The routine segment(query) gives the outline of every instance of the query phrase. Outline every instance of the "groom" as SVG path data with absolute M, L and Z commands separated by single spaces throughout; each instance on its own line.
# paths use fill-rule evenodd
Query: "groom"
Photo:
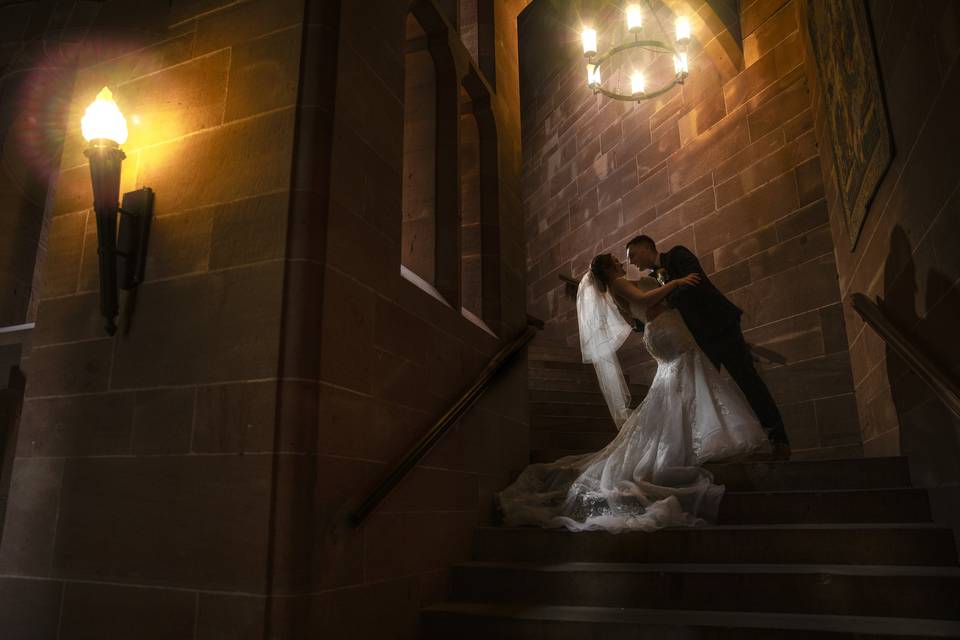
M 695 255 L 687 248 L 679 245 L 662 254 L 658 253 L 653 238 L 640 234 L 629 241 L 626 247 L 629 262 L 642 270 L 653 270 L 651 274 L 663 283 L 694 273 L 700 274 L 701 280 L 699 286 L 682 286 L 667 297 L 669 304 L 678 309 L 700 347 L 719 371 L 722 364 L 743 392 L 771 441 L 774 460 L 788 460 L 791 452 L 788 438 L 779 411 L 771 394 L 754 367 L 751 354 L 742 334 L 740 326 L 741 310 L 724 296 L 708 279 Z

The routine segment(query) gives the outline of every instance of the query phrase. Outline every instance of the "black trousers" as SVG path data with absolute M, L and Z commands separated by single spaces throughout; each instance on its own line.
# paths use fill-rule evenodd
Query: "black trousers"
M 744 394 L 771 442 L 789 444 L 781 415 L 769 390 L 755 368 L 750 350 L 744 338 L 738 320 L 721 334 L 706 341 L 700 341 L 701 347 L 718 371 L 723 364 Z

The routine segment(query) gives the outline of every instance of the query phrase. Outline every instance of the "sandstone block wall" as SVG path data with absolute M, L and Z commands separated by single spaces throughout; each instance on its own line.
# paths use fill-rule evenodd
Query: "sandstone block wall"
M 801 456 L 860 455 L 860 439 L 834 249 L 820 169 L 821 162 L 813 121 L 806 55 L 798 25 L 799 7 L 796 1 L 757 0 L 740 3 L 741 43 L 727 30 L 708 4 L 700 2 L 673 3 L 673 11 L 689 14 L 695 32 L 685 86 L 646 103 L 619 102 L 595 95 L 585 85 L 583 63 L 570 30 L 560 27 L 550 36 L 566 47 L 567 57 L 531 54 L 525 74 L 523 103 L 525 224 L 528 243 L 528 303 L 533 314 L 546 318 L 555 337 L 576 345 L 575 298 L 557 274 L 582 275 L 594 254 L 611 250 L 624 259 L 624 243 L 639 232 L 654 236 L 662 251 L 681 243 L 697 253 L 714 283 L 744 310 L 743 327 L 747 340 L 783 355 L 786 365 L 765 366 L 762 372 L 781 408 L 795 450 Z M 620 356 L 638 380 L 652 376 L 652 364 L 636 339 Z M 622 26 L 622 16 L 615 12 L 597 23 Z M 672 15 L 664 15 L 663 23 L 672 26 Z
M 960 314 L 960 261 L 956 247 L 960 234 L 960 166 L 954 156 L 960 136 L 960 126 L 955 115 L 960 107 L 960 71 L 956 62 L 960 53 L 960 7 L 951 2 L 912 3 L 883 0 L 866 3 L 876 51 L 878 68 L 894 147 L 894 158 L 867 212 L 860 237 L 852 251 L 835 183 L 830 132 L 814 94 L 816 129 L 824 143 L 820 151 L 832 233 L 837 249 L 837 264 L 865 455 L 907 455 L 917 483 L 933 488 L 937 513 L 960 531 L 960 474 L 960 423 L 872 330 L 865 326 L 848 302 L 850 294 L 859 292 L 880 300 L 889 317 L 956 380 L 960 379 L 960 344 L 955 338 L 956 319 Z
M 46 97 L 63 105 L 55 175 L 38 227 L 49 229 L 45 253 L 35 231 L 17 236 L 16 246 L 41 247 L 32 353 L 22 363 L 27 382 L 0 548 L 0 624 L 5 637 L 282 638 L 326 634 L 355 637 L 415 637 L 418 607 L 444 595 L 448 565 L 467 558 L 472 528 L 490 518 L 491 494 L 527 461 L 526 373 L 521 361 L 359 530 L 346 524 L 352 508 L 477 375 L 500 344 L 525 327 L 524 254 L 520 208 L 520 150 L 516 2 L 485 6 L 497 29 L 477 28 L 475 38 L 495 35 L 497 73 L 489 101 L 496 123 L 498 225 L 484 227 L 481 254 L 497 256 L 489 275 L 497 278 L 494 335 L 400 276 L 404 7 L 393 2 L 158 0 L 131 12 L 125 3 L 72 2 L 62 10 L 86 23 L 74 34 L 65 76 Z M 102 85 L 109 84 L 130 125 L 123 190 L 149 185 L 157 192 L 145 281 L 134 294 L 121 296 L 120 328 L 115 338 L 104 335 L 98 307 L 96 237 L 79 117 Z M 461 72 L 473 64 L 464 52 Z

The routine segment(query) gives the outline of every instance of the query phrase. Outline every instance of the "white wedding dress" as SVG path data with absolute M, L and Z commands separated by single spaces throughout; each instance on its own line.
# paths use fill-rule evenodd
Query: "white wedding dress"
M 629 394 L 615 353 L 631 329 L 620 316 L 608 294 L 599 290 L 588 272 L 578 294 L 581 345 L 585 361 L 592 361 L 619 431 L 611 443 L 598 452 L 561 458 L 553 463 L 529 465 L 512 485 L 497 495 L 506 526 L 532 525 L 576 531 L 603 530 L 615 533 L 630 530 L 649 531 L 672 526 L 697 526 L 716 519 L 724 487 L 713 483 L 713 474 L 701 467 L 702 463 L 757 451 L 769 446 L 767 437 L 739 388 L 731 380 L 722 378 L 695 341 L 677 309 L 667 309 L 646 324 L 643 341 L 659 367 L 643 402 L 633 411 L 629 410 Z M 643 289 L 659 286 L 651 277 L 636 283 Z M 631 314 L 645 321 L 643 309 L 631 304 Z

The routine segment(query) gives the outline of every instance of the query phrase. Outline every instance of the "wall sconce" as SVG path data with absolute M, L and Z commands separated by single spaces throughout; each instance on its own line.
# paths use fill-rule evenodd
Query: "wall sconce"
M 147 187 L 124 194 L 122 208 L 118 202 L 121 178 L 121 166 L 125 155 L 119 146 L 127 140 L 126 122 L 108 88 L 104 87 L 87 108 L 81 122 L 82 134 L 89 146 L 84 153 L 89 160 L 98 238 L 100 305 L 106 332 L 112 336 L 116 331 L 115 319 L 118 313 L 118 286 L 125 290 L 133 289 L 143 280 L 149 223 L 152 216 L 154 193 Z M 119 235 L 117 228 L 118 212 L 120 216 Z

